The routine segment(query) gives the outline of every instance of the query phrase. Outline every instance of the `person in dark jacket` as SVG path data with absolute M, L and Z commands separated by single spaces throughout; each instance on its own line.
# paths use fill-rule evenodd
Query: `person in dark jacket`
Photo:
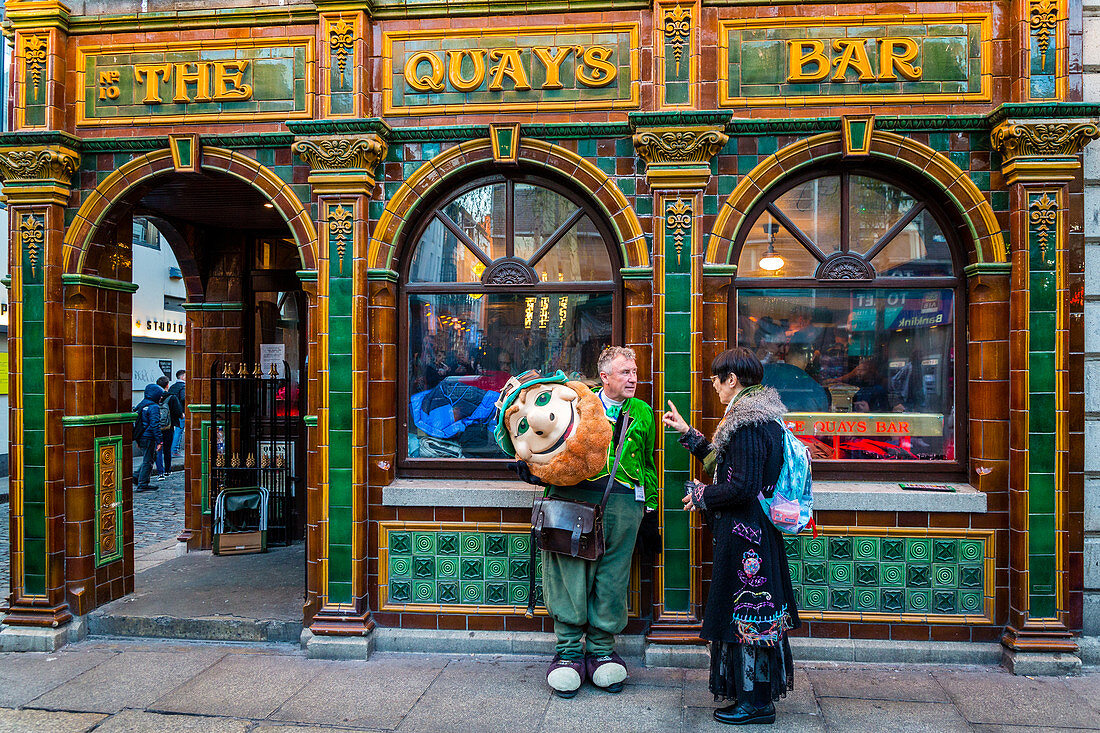
M 141 466 L 135 478 L 135 491 L 148 491 L 156 489 L 149 482 L 158 443 L 161 438 L 160 423 L 160 402 L 168 396 L 165 390 L 156 384 L 148 384 L 144 391 L 144 397 L 135 408 L 137 414 L 132 431 L 133 437 L 142 452 L 143 458 Z
M 686 423 L 671 401 L 662 422 L 681 433 L 680 443 L 704 463 L 704 471 L 714 477 L 712 484 L 692 483 L 683 500 L 686 509 L 703 511 L 714 539 L 713 570 L 701 636 L 711 642 L 710 689 L 716 700 L 735 700 L 733 704 L 714 711 L 717 721 L 736 725 L 775 722 L 775 702 L 793 687 L 793 667 L 787 632 L 799 625 L 783 538 L 762 509 L 757 495 L 770 496 L 782 470 L 784 437 L 779 421 L 787 411 L 775 389 L 761 385 L 763 366 L 750 350 L 736 347 L 720 354 L 712 363 L 712 383 L 726 409 L 711 441 Z
M 173 424 L 174 430 L 174 438 L 172 444 L 172 456 L 175 458 L 182 458 L 182 442 L 184 431 L 184 411 L 186 407 L 186 370 L 181 369 L 176 372 L 176 380 L 168 389 L 168 393 L 177 400 L 180 408 L 180 417 L 178 421 Z
M 161 430 L 159 438 L 160 448 L 156 455 L 156 463 L 159 474 L 157 480 L 164 480 L 168 478 L 171 472 L 172 464 L 172 446 L 175 427 L 182 422 L 183 410 L 181 405 L 168 389 L 169 381 L 167 376 L 160 376 L 156 384 L 166 391 L 161 406 L 161 414 L 160 418 Z M 167 410 L 167 421 L 165 424 L 164 415 Z

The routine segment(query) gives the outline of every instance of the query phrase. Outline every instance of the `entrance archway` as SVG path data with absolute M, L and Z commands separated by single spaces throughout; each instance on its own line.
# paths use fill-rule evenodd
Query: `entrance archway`
M 189 380 L 186 436 L 184 520 L 180 537 L 192 551 L 211 548 L 212 512 L 219 486 L 208 478 L 216 458 L 210 450 L 212 378 L 232 363 L 235 376 L 252 377 L 261 361 L 261 346 L 281 346 L 286 359 L 284 402 L 294 405 L 281 422 L 293 425 L 293 435 L 280 435 L 291 446 L 280 459 L 288 464 L 290 479 L 286 487 L 286 542 L 300 542 L 320 520 L 308 511 L 320 503 L 307 500 L 306 474 L 307 354 L 310 348 L 308 273 L 316 269 L 316 233 L 307 210 L 291 188 L 266 167 L 231 150 L 203 148 L 201 167 L 194 171 L 178 170 L 169 149 L 141 155 L 107 176 L 84 200 L 64 238 L 65 308 L 73 314 L 64 341 L 68 357 L 71 389 L 66 391 L 66 414 L 115 415 L 114 422 L 67 428 L 66 448 L 81 458 L 80 468 L 66 487 L 66 522 L 85 524 L 94 531 L 70 534 L 69 556 L 88 558 L 66 580 L 69 602 L 81 615 L 135 590 L 130 431 L 126 414 L 130 412 L 134 271 L 132 243 L 135 218 L 155 225 L 177 257 L 186 289 L 185 328 Z M 112 467 L 120 467 L 116 508 L 102 501 L 100 488 L 108 441 Z M 260 446 L 241 446 L 239 454 L 225 455 L 226 469 L 253 463 L 260 486 Z M 300 622 L 306 573 L 299 548 L 296 571 L 285 575 L 296 578 L 296 616 Z M 101 525 L 116 525 L 115 553 L 100 553 Z M 313 558 L 318 550 L 307 546 L 307 556 Z

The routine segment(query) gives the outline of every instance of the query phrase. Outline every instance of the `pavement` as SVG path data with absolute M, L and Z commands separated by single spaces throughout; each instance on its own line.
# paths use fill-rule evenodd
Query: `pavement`
M 184 483 L 182 464 L 164 481 L 151 481 L 157 491 L 134 493 L 135 571 L 139 573 L 177 556 L 178 552 L 176 538 L 184 528 Z M 10 591 L 10 534 L 8 490 L 8 476 L 0 479 L 0 597 L 6 597 Z M 135 470 L 141 465 L 139 460 L 134 465 Z M 5 730 L 0 725 L 0 733 Z
M 586 685 L 572 701 L 554 697 L 544 683 L 545 659 L 532 657 L 462 656 L 377 653 L 366 662 L 310 660 L 293 644 L 230 644 L 90 639 L 51 653 L 0 654 L 0 731 L 97 732 L 307 733 L 365 731 L 464 731 L 675 732 L 728 730 L 710 718 L 715 705 L 706 688 L 706 670 L 632 667 L 624 692 L 614 696 Z M 999 667 L 851 665 L 817 663 L 796 665 L 795 690 L 777 704 L 778 722 L 762 731 L 933 731 L 1100 730 L 1100 672 L 1071 678 L 1017 678 Z

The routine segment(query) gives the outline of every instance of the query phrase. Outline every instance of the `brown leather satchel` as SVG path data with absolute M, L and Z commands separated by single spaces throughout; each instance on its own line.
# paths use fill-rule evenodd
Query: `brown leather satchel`
M 603 527 L 603 514 L 612 488 L 626 438 L 628 428 L 633 418 L 624 409 L 615 433 L 619 438 L 613 464 L 600 504 L 554 497 L 546 497 L 535 499 L 532 510 L 529 598 L 526 617 L 533 617 L 535 601 L 535 571 L 538 549 L 592 561 L 600 558 L 606 549 Z

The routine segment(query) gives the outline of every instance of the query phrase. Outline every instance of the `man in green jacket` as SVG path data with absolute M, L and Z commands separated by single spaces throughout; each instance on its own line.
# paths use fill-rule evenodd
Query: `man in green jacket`
M 586 677 L 596 686 L 609 692 L 620 692 L 628 671 L 622 659 L 614 651 L 615 637 L 627 624 L 627 599 L 631 560 L 643 514 L 657 508 L 657 476 L 654 458 L 655 434 L 653 409 L 635 396 L 638 375 L 634 351 L 623 347 L 607 347 L 597 361 L 602 385 L 598 393 L 608 419 L 614 425 L 624 409 L 632 417 L 604 516 L 605 552 L 599 560 L 591 561 L 554 553 L 543 552 L 543 590 L 546 607 L 552 618 L 557 639 L 556 656 L 546 675 L 548 683 L 560 697 L 572 697 Z M 611 469 L 619 436 L 615 436 L 609 448 L 607 462 L 602 474 L 572 487 L 550 486 L 548 494 L 599 504 Z

